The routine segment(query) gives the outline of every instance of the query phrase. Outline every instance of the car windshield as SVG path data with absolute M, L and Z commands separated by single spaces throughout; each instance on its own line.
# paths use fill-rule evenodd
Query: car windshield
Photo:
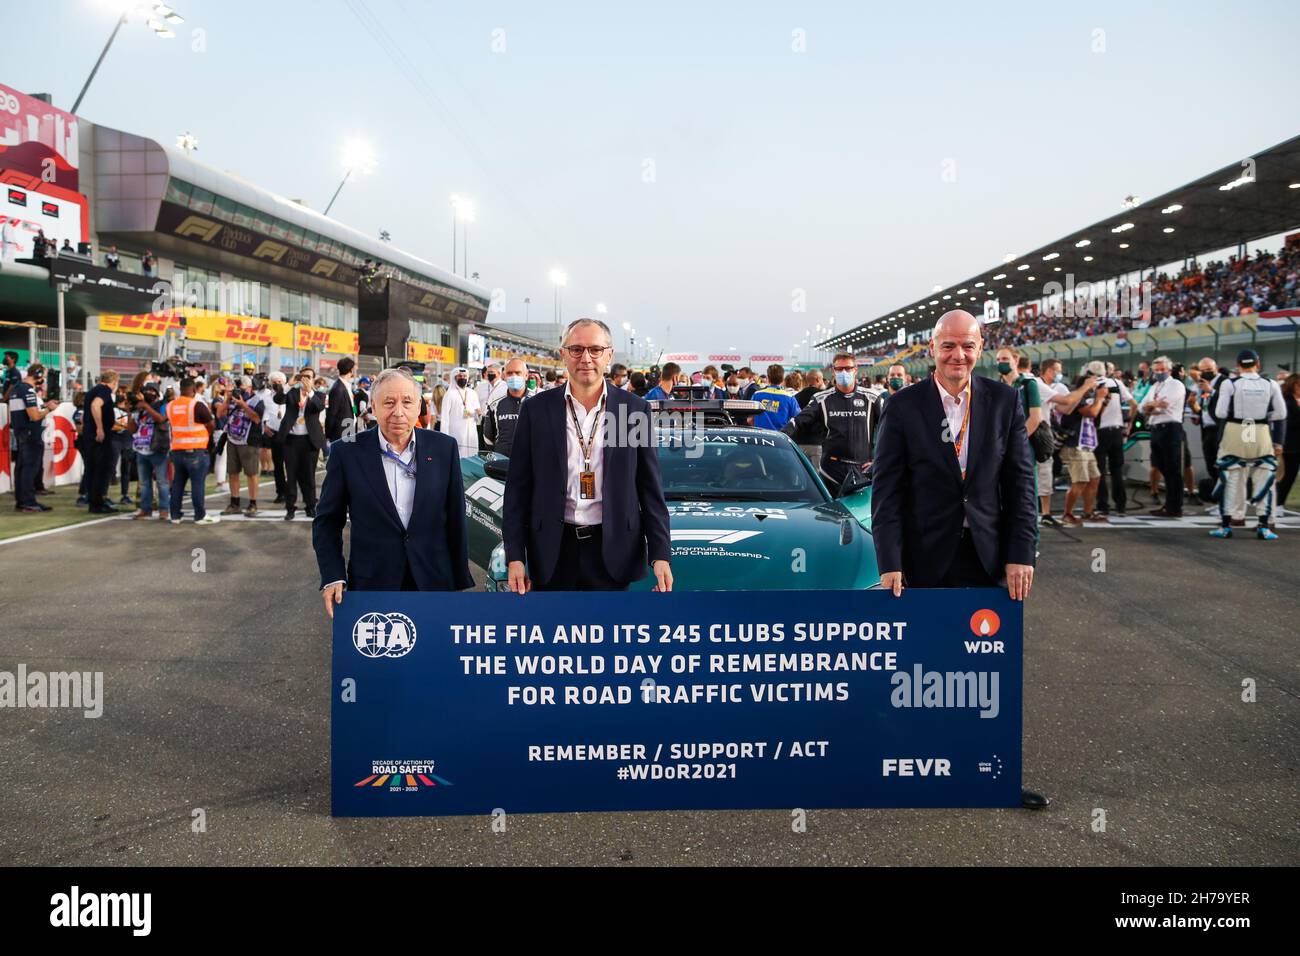
M 711 433 L 683 438 L 681 433 L 659 432 L 657 439 L 665 499 L 724 499 L 754 501 L 824 503 L 827 499 L 788 441 L 779 436 L 760 433 Z

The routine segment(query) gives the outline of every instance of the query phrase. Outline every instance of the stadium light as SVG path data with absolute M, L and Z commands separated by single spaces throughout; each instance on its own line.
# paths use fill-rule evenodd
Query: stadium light
M 943 300 L 947 300 L 951 299 L 952 295 L 945 294 L 942 298 Z
M 1175 232 L 1175 227 L 1165 227 L 1162 231 L 1167 234 Z
M 1170 214 L 1175 213 L 1183 209 L 1183 205 L 1175 203 L 1161 210 L 1161 214 Z
M 934 306 L 932 305 L 937 305 L 939 300 L 930 300 L 929 305 Z
M 355 171 L 369 174 L 373 172 L 376 162 L 373 151 L 368 143 L 359 139 L 350 139 L 344 143 L 342 154 L 342 163 L 345 169 L 345 175 L 336 190 L 324 211 L 324 215 L 328 215 L 331 208 L 350 176 Z
M 1042 257 L 1042 261 L 1050 261 L 1059 258 L 1060 254 L 1056 252 L 1052 252 Z
M 1018 257 L 1017 254 L 1011 253 L 1007 253 L 1003 258 L 1004 263 L 1009 263 L 1013 261 Z
M 1130 222 L 1127 222 L 1111 229 L 1112 233 L 1118 234 L 1130 230 L 1134 228 L 1134 224 Z
M 1237 187 L 1248 184 L 1252 184 L 1254 181 L 1248 174 L 1244 174 L 1238 178 L 1219 187 L 1219 191 L 1229 191 Z
M 554 287 L 554 315 L 556 325 L 560 325 L 562 315 L 561 306 L 561 289 L 567 285 L 567 276 L 560 268 L 552 268 L 549 274 L 549 278 Z
M 981 281 L 982 282 L 977 282 L 974 287 L 977 288 L 982 288 L 985 284 L 985 282 Z
M 999 281 L 1006 278 L 1006 274 L 1004 273 L 994 275 L 993 280 L 995 281 Z
M 1139 205 L 1141 201 L 1139 197 L 1131 194 L 1123 198 L 1122 204 L 1124 208 L 1133 208 Z
M 957 294 L 965 294 L 969 291 L 968 290 L 967 288 L 963 288 L 958 290 Z
M 1300 189 L 1300 182 L 1290 183 L 1288 189 Z
M 1082 248 L 1086 247 L 1092 243 L 1089 239 L 1082 239 L 1075 244 L 1075 248 Z
M 1119 246 L 1120 249 L 1127 249 L 1131 246 L 1130 245 L 1129 243 L 1120 243 Z
M 1029 264 L 1022 264 L 1017 267 L 1017 271 L 1024 271 L 1029 268 Z
M 1093 260 L 1093 256 L 1089 255 L 1083 257 L 1083 261 L 1088 262 L 1094 261 Z
M 170 27 L 185 21 L 176 11 L 158 0 L 152 3 L 119 3 L 115 5 L 120 11 L 120 15 L 111 34 L 74 103 L 70 112 L 76 113 L 120 29 L 128 20 L 130 16 L 135 15 L 143 19 L 159 38 L 167 39 L 174 38 L 176 34 Z

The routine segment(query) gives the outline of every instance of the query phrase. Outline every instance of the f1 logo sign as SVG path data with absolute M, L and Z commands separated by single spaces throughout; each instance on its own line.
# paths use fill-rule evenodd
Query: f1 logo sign
M 222 224 L 207 220 L 191 214 L 174 230 L 178 236 L 189 238 L 196 238 L 204 242 L 209 242 L 222 230 Z

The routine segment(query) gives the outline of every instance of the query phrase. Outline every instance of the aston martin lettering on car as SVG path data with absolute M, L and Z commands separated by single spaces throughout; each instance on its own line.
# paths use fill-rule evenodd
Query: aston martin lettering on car
M 870 487 L 839 501 L 832 497 L 799 447 L 783 434 L 746 427 L 718 425 L 687 433 L 670 429 L 657 430 L 656 441 L 671 530 L 674 588 L 680 590 L 802 590 L 874 587 L 879 583 L 870 531 Z M 470 560 L 486 570 L 488 590 L 505 589 L 506 570 L 501 535 L 504 482 L 483 470 L 490 461 L 499 476 L 506 461 L 497 455 L 462 458 L 469 527 Z M 648 590 L 654 583 L 649 575 L 631 587 Z

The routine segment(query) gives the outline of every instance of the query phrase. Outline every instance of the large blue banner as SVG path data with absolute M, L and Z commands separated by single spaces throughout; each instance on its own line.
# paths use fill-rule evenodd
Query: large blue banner
M 481 594 L 349 592 L 335 614 L 333 635 L 332 808 L 339 817 L 672 809 L 892 807 L 1014 807 L 1020 805 L 1023 606 L 999 589 L 908 590 L 899 599 L 884 591 Z

